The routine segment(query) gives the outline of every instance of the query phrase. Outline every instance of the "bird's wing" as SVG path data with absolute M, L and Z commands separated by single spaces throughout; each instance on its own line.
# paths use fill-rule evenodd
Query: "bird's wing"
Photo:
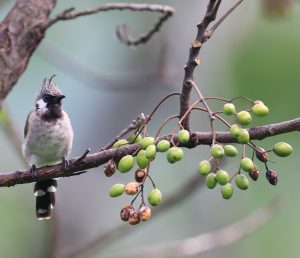
M 33 111 L 31 111 L 28 115 L 26 121 L 24 129 L 24 138 L 26 138 L 28 130 L 29 120 L 29 118 Z

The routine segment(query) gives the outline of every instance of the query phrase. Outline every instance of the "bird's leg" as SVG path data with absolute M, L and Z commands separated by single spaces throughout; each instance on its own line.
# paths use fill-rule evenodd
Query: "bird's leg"
M 35 178 L 36 165 L 33 164 L 30 169 L 30 175 L 33 177 L 31 178 Z
M 62 159 L 62 166 L 63 170 L 67 170 L 69 168 L 69 164 L 68 160 L 64 157 Z

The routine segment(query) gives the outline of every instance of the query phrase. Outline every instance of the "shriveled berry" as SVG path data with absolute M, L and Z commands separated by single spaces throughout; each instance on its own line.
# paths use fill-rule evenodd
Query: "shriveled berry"
M 240 163 L 242 169 L 246 172 L 250 172 L 254 166 L 254 165 L 253 161 L 249 158 L 243 158 Z
M 143 180 L 146 174 L 146 172 L 142 169 L 137 169 L 135 172 L 135 178 L 136 182 L 141 183 Z
M 259 175 L 259 171 L 258 167 L 254 165 L 254 166 L 249 173 L 249 176 L 255 181 L 258 179 Z
M 118 164 L 118 169 L 121 173 L 125 173 L 130 171 L 133 168 L 134 164 L 134 159 L 132 155 L 127 155 L 123 157 L 122 157 Z
M 276 155 L 281 157 L 285 157 L 289 156 L 292 152 L 293 151 L 292 146 L 287 143 L 283 142 L 279 142 L 277 143 L 273 146 L 273 150 Z
M 255 116 L 259 117 L 263 117 L 269 114 L 269 110 L 267 106 L 261 101 L 257 100 L 258 101 L 255 101 L 253 106 L 252 107 L 252 111 Z
M 138 193 L 139 189 L 139 183 L 135 182 L 132 182 L 128 183 L 125 187 L 125 193 L 128 195 L 134 195 Z
M 132 212 L 131 213 L 129 217 L 129 220 L 128 221 L 130 225 L 135 225 L 139 223 L 140 221 L 139 212 L 136 210 L 135 210 Z
M 110 177 L 115 173 L 116 169 L 116 165 L 113 159 L 112 159 L 108 161 L 104 167 L 104 172 L 107 177 Z
M 151 215 L 151 211 L 150 207 L 146 206 L 142 206 L 139 210 L 139 214 L 140 220 L 144 221 L 148 221 L 150 219 Z
M 226 199 L 230 199 L 232 197 L 233 193 L 233 189 L 232 184 L 228 183 L 224 185 L 223 185 L 221 189 L 221 193 L 223 198 Z
M 145 155 L 146 151 L 144 150 L 140 150 L 137 155 L 137 163 L 139 167 L 139 168 L 144 169 L 148 166 L 149 162 L 149 161 L 146 157 Z
M 226 103 L 223 108 L 224 114 L 229 115 L 233 115 L 236 111 L 234 104 L 230 103 Z
M 230 132 L 233 137 L 237 137 L 239 136 L 240 132 L 241 129 L 239 125 L 235 124 L 233 124 L 230 128 Z
M 127 139 L 128 142 L 131 143 L 137 143 L 141 142 L 143 138 L 142 137 L 139 133 L 137 136 L 137 133 L 132 133 Z
M 204 175 L 208 175 L 211 171 L 211 165 L 209 161 L 205 160 L 204 160 L 200 162 L 198 166 L 198 170 L 200 174 Z
M 189 131 L 185 130 L 180 130 L 178 133 L 177 137 L 178 137 L 179 142 L 184 144 L 188 142 L 190 138 L 190 134 Z
M 218 170 L 220 171 L 217 171 L 216 175 L 216 179 L 217 181 L 220 185 L 224 185 L 228 183 L 229 179 L 229 175 L 226 171 L 222 170 Z
M 169 150 L 170 146 L 170 142 L 166 140 L 163 140 L 159 141 L 156 147 L 157 151 L 160 152 L 165 152 Z
M 205 185 L 206 183 L 207 188 L 211 189 L 215 188 L 216 184 L 217 186 L 217 182 L 216 175 L 213 173 L 209 173 L 211 174 L 208 174 L 205 180 Z
M 271 170 L 267 170 L 266 173 L 266 177 L 270 184 L 275 185 L 277 184 L 278 180 L 278 175 L 275 171 Z
M 162 195 L 159 189 L 155 188 L 151 190 L 148 195 L 148 200 L 149 204 L 153 206 L 157 206 L 159 203 L 160 205 L 160 203 L 162 199 Z
M 112 148 L 116 148 L 121 147 L 128 145 L 128 141 L 125 139 L 121 139 L 119 140 L 113 144 Z
M 235 181 L 236 185 L 239 189 L 244 190 L 248 189 L 249 185 L 249 181 L 245 175 L 241 174 L 240 174 L 235 177 Z
M 141 142 L 141 148 L 145 150 L 149 145 L 154 144 L 155 139 L 152 137 L 145 137 Z
M 117 197 L 123 194 L 125 189 L 125 185 L 123 184 L 121 184 L 119 183 L 114 185 L 110 188 L 109 193 L 110 197 Z
M 267 152 L 262 148 L 261 147 L 257 147 L 255 150 L 255 152 L 257 159 L 264 163 L 268 162 L 269 161 L 269 157 Z
M 152 144 L 148 146 L 145 151 L 145 157 L 150 160 L 154 159 L 156 154 L 156 148 L 155 144 Z
M 167 160 L 171 163 L 175 163 L 177 161 L 181 160 L 183 157 L 183 152 L 181 148 L 177 147 L 173 147 L 169 149 L 167 155 Z
M 234 157 L 238 155 L 238 151 L 235 146 L 231 145 L 225 145 L 224 148 L 225 155 L 229 157 Z
M 251 114 L 247 111 L 240 111 L 237 115 L 237 120 L 240 124 L 245 126 L 250 124 L 252 120 Z
M 221 145 L 217 144 L 215 144 L 211 147 L 210 151 L 211 155 L 216 158 L 222 158 L 224 155 L 224 149 Z
M 128 221 L 129 219 L 129 217 L 131 213 L 132 212 L 134 211 L 134 207 L 130 204 L 126 205 L 121 209 L 120 214 L 120 218 L 124 221 Z
M 245 129 L 241 128 L 240 130 L 240 134 L 237 137 L 238 142 L 242 144 L 245 144 L 249 142 L 250 138 L 249 132 Z

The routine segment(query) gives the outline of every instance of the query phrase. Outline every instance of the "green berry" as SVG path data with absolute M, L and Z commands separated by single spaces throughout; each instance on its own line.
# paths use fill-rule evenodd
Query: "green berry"
M 217 144 L 215 144 L 211 147 L 210 151 L 211 155 L 216 158 L 222 158 L 224 155 L 224 149 L 221 145 Z
M 219 170 L 219 172 L 218 170 L 216 174 L 216 178 L 217 182 L 221 185 L 224 185 L 228 183 L 229 179 L 229 176 L 227 172 L 223 170 Z
M 181 160 L 183 157 L 183 152 L 181 148 L 177 147 L 173 147 L 169 149 L 167 155 L 167 160 L 171 163 L 175 163 L 177 161 Z
M 240 132 L 241 129 L 239 125 L 235 124 L 233 124 L 230 128 L 230 132 L 233 137 L 237 137 L 239 136 Z
M 142 137 L 139 133 L 138 136 L 136 133 L 132 133 L 128 138 L 127 141 L 130 143 L 134 143 L 132 142 L 136 143 L 141 142 L 143 138 Z M 135 138 L 135 142 L 134 140 Z
M 249 142 L 250 138 L 249 132 L 245 129 L 241 128 L 240 130 L 240 134 L 237 137 L 238 142 L 242 144 L 245 144 Z
M 240 174 L 235 177 L 235 181 L 236 185 L 239 189 L 244 190 L 248 189 L 249 185 L 249 181 L 245 175 L 241 174 Z
M 225 184 L 223 187 L 222 185 L 221 192 L 221 193 L 224 199 L 230 199 L 232 197 L 233 193 L 233 188 L 231 184 L 229 183 Z
M 140 150 L 137 155 L 137 163 L 140 169 L 144 169 L 148 166 L 149 162 L 149 161 L 146 157 L 145 155 L 146 151 L 144 150 Z
M 117 197 L 123 194 L 125 189 L 125 185 L 123 184 L 119 184 L 121 183 L 117 184 L 116 184 L 111 187 L 109 191 L 109 195 L 112 197 Z
M 240 111 L 237 115 L 237 120 L 240 124 L 245 126 L 250 124 L 250 123 L 252 120 L 251 114 L 249 112 L 245 111 Z
M 245 172 L 249 172 L 253 169 L 254 165 L 253 161 L 249 158 L 243 158 L 240 163 L 241 167 Z
M 180 130 L 178 133 L 177 137 L 178 137 L 179 142 L 184 144 L 188 142 L 190 138 L 190 133 L 186 130 Z
M 116 148 L 121 147 L 128 145 L 128 141 L 125 139 L 121 139 L 119 140 L 113 144 L 112 148 Z
M 236 111 L 234 104 L 230 103 L 226 103 L 223 108 L 224 114 L 229 115 L 233 115 Z
M 252 108 L 252 111 L 254 115 L 258 117 L 262 117 L 267 115 L 269 114 L 269 110 L 267 106 L 265 106 L 263 102 L 259 101 L 255 101 L 255 103 Z
M 216 175 L 213 173 L 209 173 L 211 174 L 208 174 L 205 180 L 205 185 L 206 183 L 207 188 L 212 189 L 217 185 Z
M 155 158 L 156 152 L 156 148 L 155 144 L 153 144 L 149 145 L 146 149 L 145 153 L 145 157 L 150 160 L 153 160 L 151 159 Z
M 118 169 L 121 173 L 125 173 L 130 171 L 133 168 L 134 164 L 134 159 L 132 155 L 127 155 L 123 157 L 122 157 L 118 164 Z
M 287 143 L 283 142 L 279 142 L 277 143 L 273 146 L 273 150 L 275 154 L 281 157 L 285 157 L 289 156 L 292 152 L 293 151 L 292 146 Z
M 157 151 L 160 152 L 165 152 L 169 150 L 170 146 L 170 142 L 166 140 L 163 140 L 159 141 L 156 147 Z
M 235 146 L 231 145 L 225 145 L 224 148 L 225 155 L 229 157 L 234 157 L 238 155 L 238 151 Z
M 155 141 L 153 137 L 145 137 L 141 142 L 141 147 L 142 149 L 146 149 L 149 145 L 154 144 L 154 140 Z
M 162 199 L 162 195 L 160 191 L 156 188 L 152 189 L 148 195 L 148 200 L 149 204 L 153 206 L 157 206 L 161 201 Z
M 200 174 L 204 175 L 208 175 L 211 171 L 211 165 L 209 161 L 205 160 L 204 160 L 200 162 L 198 166 L 198 170 Z

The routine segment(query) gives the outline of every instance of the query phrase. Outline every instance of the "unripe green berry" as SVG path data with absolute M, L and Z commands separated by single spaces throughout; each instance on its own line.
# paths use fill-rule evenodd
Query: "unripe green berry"
M 152 189 L 148 195 L 148 200 L 149 204 L 153 206 L 157 206 L 161 201 L 162 199 L 162 195 L 160 191 L 156 188 Z
M 133 167 L 134 165 L 134 159 L 132 155 L 127 155 L 123 157 L 122 157 L 118 164 L 118 170 L 123 173 L 129 172 Z
M 200 174 L 204 175 L 208 175 L 211 171 L 211 165 L 209 161 L 205 160 L 204 160 L 200 162 L 198 166 L 198 170 Z
M 241 129 L 239 125 L 235 124 L 233 124 L 230 128 L 230 132 L 233 137 L 237 137 L 239 136 L 240 132 Z
M 125 139 L 121 139 L 119 140 L 113 144 L 112 148 L 116 148 L 121 147 L 128 145 L 128 141 Z
M 260 101 L 256 101 L 252 108 L 252 111 L 255 116 L 259 117 L 263 117 L 269 114 L 269 110 L 267 106 L 265 105 L 264 104 L 264 103 Z
M 249 181 L 245 175 L 241 174 L 240 174 L 235 177 L 235 181 L 236 185 L 239 189 L 244 190 L 248 189 L 249 185 Z
M 125 185 L 123 184 L 119 184 L 121 183 L 117 184 L 116 184 L 111 187 L 109 191 L 110 198 L 111 197 L 117 197 L 123 194 L 125 189 Z
M 251 114 L 249 112 L 245 111 L 240 111 L 237 115 L 237 120 L 240 124 L 246 126 L 244 125 L 249 125 L 251 123 L 252 119 Z
M 206 183 L 207 188 L 212 189 L 217 185 L 216 175 L 213 173 L 209 173 L 211 174 L 208 174 L 205 180 L 205 185 Z
M 211 155 L 216 158 L 222 158 L 224 155 L 224 149 L 221 145 L 217 144 L 215 144 L 211 147 L 210 151 Z
M 253 169 L 254 165 L 253 161 L 249 158 L 243 158 L 240 163 L 241 167 L 245 172 L 249 172 Z
M 143 138 L 142 137 L 139 133 L 138 136 L 136 133 L 132 133 L 128 138 L 129 139 L 127 139 L 129 143 L 137 143 L 141 142 Z
M 155 141 L 153 137 L 145 137 L 141 142 L 141 147 L 142 149 L 146 149 L 149 145 L 154 144 L 154 140 Z
M 226 103 L 223 108 L 224 114 L 229 115 L 231 115 L 235 113 L 236 111 L 234 104 L 230 103 Z
M 183 157 L 183 152 L 181 148 L 177 147 L 173 147 L 169 149 L 167 155 L 167 160 L 171 163 L 175 163 L 177 161 L 181 160 Z
M 217 182 L 221 185 L 224 185 L 228 183 L 229 179 L 229 176 L 227 172 L 223 170 L 219 170 L 219 172 L 218 170 L 216 174 L 216 178 Z
M 292 152 L 293 151 L 292 146 L 287 143 L 283 142 L 279 142 L 277 143 L 273 146 L 273 150 L 275 154 L 281 157 L 285 157 L 289 156 Z
M 184 144 L 188 142 L 190 138 L 190 133 L 186 130 L 180 130 L 178 133 L 177 137 L 178 137 L 179 142 Z
M 144 169 L 148 166 L 149 162 L 149 161 L 146 157 L 145 155 L 146 151 L 144 150 L 140 150 L 137 155 L 137 163 L 139 167 L 139 168 Z
M 229 157 L 234 157 L 238 155 L 238 151 L 235 146 L 231 145 L 225 145 L 224 148 L 225 155 Z
M 237 137 L 238 142 L 242 144 L 245 144 L 249 142 L 250 138 L 249 132 L 245 129 L 241 128 L 240 130 L 240 134 Z
M 155 158 L 156 152 L 156 148 L 155 144 L 153 144 L 149 145 L 146 149 L 145 153 L 145 157 L 150 160 L 153 160 L 151 159 Z
M 170 146 L 170 142 L 166 140 L 163 140 L 159 141 L 156 147 L 157 151 L 160 152 L 165 152 L 169 150 Z
M 223 187 L 222 185 L 221 191 L 222 197 L 225 199 L 230 199 L 232 197 L 233 193 L 233 188 L 231 184 L 229 183 L 225 184 Z

